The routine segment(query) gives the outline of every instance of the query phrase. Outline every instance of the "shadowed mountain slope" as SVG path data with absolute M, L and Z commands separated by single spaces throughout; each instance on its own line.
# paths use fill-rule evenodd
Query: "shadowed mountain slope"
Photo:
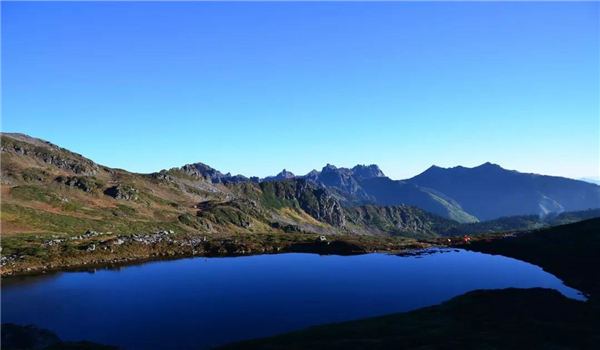
M 390 206 L 417 206 L 427 211 L 461 222 L 477 222 L 476 218 L 462 210 L 459 204 L 443 194 L 401 181 L 393 180 L 385 176 L 378 166 L 374 165 L 367 166 L 363 165 L 358 165 L 351 169 L 341 168 L 328 164 L 319 172 L 315 170 L 303 177 L 308 180 L 326 187 L 337 196 L 341 204 L 347 207 L 371 204 Z
M 507 170 L 495 164 L 486 163 L 480 166 L 472 168 L 458 167 L 447 169 L 433 166 L 424 172 L 406 181 L 406 182 L 420 187 L 434 190 L 444 194 L 459 203 L 462 209 L 481 220 L 487 220 L 505 216 L 535 214 L 544 215 L 555 212 L 583 210 L 600 207 L 600 186 L 576 180 L 566 178 L 523 173 Z

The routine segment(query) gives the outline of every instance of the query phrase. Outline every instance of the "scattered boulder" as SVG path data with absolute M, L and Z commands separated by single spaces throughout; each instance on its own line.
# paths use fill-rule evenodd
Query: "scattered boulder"
M 62 183 L 68 186 L 75 187 L 80 189 L 87 193 L 91 193 L 92 191 L 91 185 L 89 184 L 89 180 L 84 179 L 86 178 L 72 177 L 64 177 L 60 176 L 55 179 L 58 183 Z
M 109 188 L 104 191 L 104 195 L 105 194 L 119 200 L 130 200 L 137 201 L 139 197 L 138 196 L 139 191 L 135 188 L 131 186 L 123 185 L 118 185 Z
M 277 229 L 280 229 L 287 233 L 299 233 L 303 232 L 303 230 L 300 226 L 296 225 L 289 224 L 285 224 L 278 222 L 274 222 L 270 223 L 270 226 Z
M 173 180 L 172 176 L 169 175 L 166 170 L 162 170 L 162 171 L 150 174 L 151 177 L 156 179 L 163 180 Z

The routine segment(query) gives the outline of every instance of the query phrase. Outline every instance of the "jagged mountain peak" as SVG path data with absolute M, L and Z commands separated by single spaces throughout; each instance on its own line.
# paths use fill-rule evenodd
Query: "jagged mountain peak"
M 355 177 L 359 178 L 360 179 L 366 179 L 376 177 L 385 177 L 385 175 L 381 170 L 378 165 L 374 164 L 370 164 L 372 165 L 357 165 L 351 169 Z
M 288 171 L 284 168 L 281 172 L 274 176 L 270 176 L 265 178 L 263 181 L 274 181 L 281 180 L 292 179 L 296 177 L 292 172 Z
M 208 165 L 201 162 L 196 162 L 194 163 L 184 165 L 184 167 L 192 167 L 199 170 L 211 171 L 220 172 Z
M 224 174 L 217 170 L 205 164 L 200 162 L 195 163 L 187 164 L 180 168 L 189 175 L 198 175 L 206 177 L 207 175 L 214 176 L 225 176 Z
M 250 180 L 246 176 L 240 175 L 233 175 L 229 172 L 225 174 L 205 164 L 200 162 L 195 162 L 197 163 L 187 164 L 181 167 L 180 169 L 190 176 L 195 176 L 203 178 L 213 183 L 230 182 L 241 182 Z
M 292 172 L 288 171 L 284 168 L 277 176 L 280 176 L 286 178 L 294 178 L 295 176 Z
M 338 170 L 338 168 L 336 166 L 329 163 L 327 163 L 327 165 L 322 168 L 322 172 L 333 171 Z

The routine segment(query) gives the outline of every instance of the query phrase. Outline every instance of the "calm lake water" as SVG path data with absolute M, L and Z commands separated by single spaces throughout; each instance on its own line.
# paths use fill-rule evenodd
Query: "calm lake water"
M 2 322 L 37 325 L 54 331 L 64 340 L 85 340 L 121 346 L 126 349 L 200 349 L 233 341 L 282 333 L 315 325 L 411 310 L 439 303 L 472 290 L 517 287 L 526 288 L 537 287 L 554 288 L 570 298 L 585 299 L 577 291 L 564 285 L 560 280 L 536 266 L 509 258 L 459 250 L 439 252 L 416 257 L 375 254 L 352 256 L 322 256 L 311 254 L 286 254 L 220 258 L 197 258 L 153 262 L 111 270 L 106 269 L 95 272 L 67 272 L 2 280 Z

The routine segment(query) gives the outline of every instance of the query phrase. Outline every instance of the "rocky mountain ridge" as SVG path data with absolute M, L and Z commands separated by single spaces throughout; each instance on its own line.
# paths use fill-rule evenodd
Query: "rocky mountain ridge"
M 42 140 L 19 134 L 2 134 L 2 154 L 3 232 L 18 234 L 35 232 L 69 234 L 79 234 L 89 229 L 101 231 L 118 231 L 123 234 L 162 229 L 221 234 L 237 232 L 309 232 L 325 234 L 336 233 L 383 235 L 429 236 L 444 234 L 446 228 L 469 222 L 478 222 L 477 218 L 464 210 L 458 195 L 449 196 L 446 189 L 418 185 L 418 178 L 401 181 L 389 179 L 377 165 L 358 165 L 352 168 L 338 168 L 328 163 L 321 171 L 313 171 L 302 177 L 285 170 L 276 176 L 263 179 L 223 173 L 203 163 L 195 163 L 150 174 L 138 174 L 102 166 L 82 156 Z M 485 166 L 501 174 L 508 172 L 498 166 Z M 433 167 L 423 174 L 425 179 L 430 178 L 427 173 L 439 168 Z M 548 208 L 555 199 L 547 197 Z

